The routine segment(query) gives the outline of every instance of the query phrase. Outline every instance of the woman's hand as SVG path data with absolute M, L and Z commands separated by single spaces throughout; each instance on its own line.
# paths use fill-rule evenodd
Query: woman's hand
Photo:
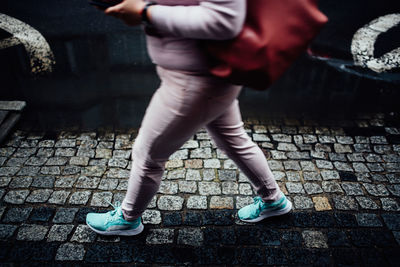
M 146 4 L 143 0 L 123 0 L 122 2 L 114 6 L 110 7 L 105 10 L 105 14 L 113 16 L 120 19 L 126 23 L 128 25 L 132 26 L 139 25 L 141 22 L 141 13 Z

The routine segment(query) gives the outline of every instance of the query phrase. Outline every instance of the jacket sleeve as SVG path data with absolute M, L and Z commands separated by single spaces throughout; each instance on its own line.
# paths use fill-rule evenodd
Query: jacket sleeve
M 157 30 L 164 35 L 187 38 L 198 39 L 210 39 L 221 40 L 233 38 L 239 34 L 242 29 L 244 23 L 246 12 L 246 0 L 203 0 L 199 5 L 193 6 L 173 6 L 157 5 L 151 8 L 151 19 L 152 23 Z

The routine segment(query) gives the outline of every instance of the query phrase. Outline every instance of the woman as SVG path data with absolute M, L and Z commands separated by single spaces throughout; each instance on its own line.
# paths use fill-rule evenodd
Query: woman
M 141 0 L 124 0 L 119 4 L 105 10 L 106 14 L 114 16 L 133 26 L 144 22 L 146 27 L 148 51 L 157 68 L 161 81 L 160 87 L 153 96 L 145 115 L 137 138 L 134 144 L 132 153 L 133 161 L 127 192 L 122 205 L 107 213 L 89 213 L 86 220 L 89 227 L 101 235 L 136 235 L 142 231 L 141 215 L 158 190 L 164 170 L 164 166 L 170 155 L 181 147 L 196 131 L 205 126 L 209 134 L 217 145 L 221 149 L 231 158 L 249 179 L 258 196 L 253 203 L 239 210 L 238 217 L 245 222 L 256 222 L 268 217 L 288 213 L 292 207 L 291 203 L 280 190 L 269 168 L 264 155 L 257 145 L 253 143 L 244 130 L 237 99 L 242 88 L 212 76 L 207 71 L 209 62 L 205 53 L 201 48 L 199 39 L 208 39 L 221 40 L 234 38 L 242 29 L 245 17 L 246 0 L 159 0 L 154 3 L 148 3 Z

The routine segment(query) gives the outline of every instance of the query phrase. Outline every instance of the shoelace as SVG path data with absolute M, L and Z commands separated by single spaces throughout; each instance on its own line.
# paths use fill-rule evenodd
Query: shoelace
M 110 202 L 106 200 L 107 203 L 111 205 L 114 209 L 114 210 L 107 212 L 107 215 L 104 223 L 105 225 L 109 222 L 111 222 L 115 221 L 118 217 L 119 216 L 115 216 L 117 212 L 121 205 L 120 202 L 117 201 L 115 204 L 115 205 Z
M 253 210 L 255 214 L 253 214 L 257 216 L 261 211 L 263 201 L 262 201 L 261 197 L 257 196 L 258 197 L 254 197 L 254 204 L 253 204 L 255 209 Z

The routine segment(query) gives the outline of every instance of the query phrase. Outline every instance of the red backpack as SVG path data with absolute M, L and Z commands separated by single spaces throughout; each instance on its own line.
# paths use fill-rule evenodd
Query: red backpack
M 244 27 L 240 34 L 234 40 L 220 41 L 207 41 L 206 47 L 214 62 L 210 69 L 211 73 L 216 76 L 227 79 L 235 84 L 239 84 L 261 90 L 267 89 L 273 82 L 279 78 L 290 65 L 301 53 L 305 51 L 308 45 L 327 21 L 327 17 L 319 11 L 317 4 L 317 0 L 247 0 L 247 13 Z

